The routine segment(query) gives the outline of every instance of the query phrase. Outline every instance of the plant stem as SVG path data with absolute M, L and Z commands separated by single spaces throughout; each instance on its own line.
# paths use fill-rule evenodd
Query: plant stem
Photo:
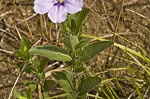
M 38 99 L 42 99 L 42 95 L 41 91 L 42 91 L 41 85 L 42 84 L 38 83 Z

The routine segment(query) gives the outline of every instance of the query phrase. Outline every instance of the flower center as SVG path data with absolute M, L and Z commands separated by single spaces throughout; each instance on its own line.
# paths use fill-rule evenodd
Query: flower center
M 63 0 L 56 0 L 60 3 L 63 3 L 65 1 Z
M 56 5 L 59 7 L 59 6 L 63 6 L 64 4 L 64 0 L 57 0 L 57 3 L 53 4 Z

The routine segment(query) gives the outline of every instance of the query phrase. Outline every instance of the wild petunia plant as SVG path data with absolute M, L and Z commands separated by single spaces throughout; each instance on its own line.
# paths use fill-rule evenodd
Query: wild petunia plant
M 14 93 L 15 97 L 20 99 L 20 97 L 24 97 L 21 99 L 32 99 L 32 95 L 33 91 L 38 93 L 38 98 L 41 99 L 45 99 L 45 93 L 46 93 L 55 85 L 55 81 L 51 80 L 46 80 L 45 77 L 45 69 L 49 60 L 53 60 L 62 61 L 65 63 L 67 69 L 64 71 L 60 72 L 56 71 L 52 71 L 52 75 L 61 86 L 66 93 L 68 98 L 69 99 L 86 99 L 87 95 L 88 92 L 98 85 L 101 81 L 99 77 L 92 76 L 88 76 L 84 74 L 86 70 L 87 67 L 82 66 L 87 60 L 91 59 L 99 53 L 114 44 L 110 41 L 90 41 L 87 39 L 81 37 L 82 24 L 89 12 L 89 9 L 83 9 L 82 11 L 83 4 L 83 0 L 35 0 L 34 4 L 34 8 L 35 12 L 41 14 L 48 13 L 48 17 L 50 18 L 52 22 L 56 23 L 60 23 L 59 26 L 61 30 L 61 34 L 62 32 L 64 34 L 63 39 L 63 43 L 65 46 L 65 48 L 60 48 L 59 46 L 55 45 L 39 46 L 31 47 L 31 46 L 27 39 L 23 37 L 21 41 L 20 48 L 21 49 L 15 52 L 17 56 L 21 58 L 24 61 L 18 63 L 18 67 L 20 68 L 22 73 L 25 72 L 35 76 L 38 78 L 35 80 L 30 79 L 32 80 L 25 81 L 25 85 L 29 88 L 27 92 L 23 94 L 19 92 L 15 91 Z M 68 17 L 67 18 L 67 13 L 69 13 Z M 72 14 L 74 15 L 69 15 Z

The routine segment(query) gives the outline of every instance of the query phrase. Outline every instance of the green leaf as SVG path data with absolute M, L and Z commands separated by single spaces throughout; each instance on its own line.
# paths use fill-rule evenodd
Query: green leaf
M 43 72 L 38 74 L 39 78 L 42 80 L 46 79 L 45 78 L 45 71 Z
M 21 92 L 17 90 L 15 90 L 14 89 L 13 94 L 15 98 L 19 98 L 21 96 Z
M 44 92 L 46 92 L 50 90 L 50 89 L 54 87 L 55 83 L 55 81 L 51 80 L 45 80 L 44 83 L 44 87 L 43 85 Z
M 33 56 L 26 52 L 22 52 L 21 50 L 18 50 L 13 53 L 20 58 L 25 59 L 23 60 L 28 60 L 33 57 Z
M 78 34 L 82 26 L 82 24 L 84 20 L 88 14 L 90 10 L 91 9 L 83 9 L 80 13 L 79 11 L 80 14 L 78 18 L 77 17 L 76 26 L 76 30 L 75 34 Z
M 32 99 L 32 89 L 30 88 L 28 88 L 27 93 L 27 99 Z
M 21 92 L 17 90 L 15 90 L 14 89 L 13 94 L 15 98 L 16 99 L 28 99 L 26 97 L 22 96 Z
M 85 71 L 87 69 L 84 67 L 79 67 L 76 72 L 79 73 L 81 73 Z
M 49 61 L 49 59 L 45 57 L 41 60 L 39 70 L 40 73 L 43 72 L 46 66 Z
M 65 46 L 69 49 L 74 49 L 74 48 L 79 42 L 78 36 L 68 36 L 64 38 L 64 42 Z
M 150 62 L 150 60 L 149 56 L 145 57 L 147 56 L 143 55 L 140 53 L 134 50 L 122 45 L 115 42 L 114 41 L 114 46 L 118 47 L 122 50 L 126 52 L 130 52 L 130 53 L 135 55 L 141 58 L 147 62 Z M 81 34 L 82 37 L 91 38 L 93 39 L 102 41 L 106 41 L 107 40 L 99 37 L 98 37 L 86 34 Z M 139 47 L 139 46 L 138 45 L 138 47 Z M 142 49 L 142 51 L 143 51 L 143 50 Z
M 40 67 L 40 62 L 41 62 L 38 58 L 34 58 L 32 62 L 32 64 L 34 67 L 35 71 L 37 71 L 37 73 Z
M 27 64 L 24 70 L 24 72 L 29 73 L 30 74 L 35 72 L 33 66 L 32 68 L 32 64 L 28 64 L 28 66 Z
M 25 64 L 25 62 L 18 62 L 17 65 L 19 68 L 21 72 Z
M 37 88 L 37 84 L 32 80 L 26 80 L 22 83 L 25 83 L 23 84 L 29 88 L 31 88 L 31 91 L 35 91 Z
M 65 73 L 61 72 L 53 71 L 52 73 L 53 77 L 57 80 L 64 90 L 66 92 L 69 94 L 73 92 L 73 90 L 71 84 L 68 79 Z
M 66 51 L 56 46 L 50 45 L 52 46 L 40 46 L 34 47 L 29 50 L 29 54 L 30 53 L 42 56 L 46 57 L 52 60 L 68 61 L 72 60 L 70 56 L 68 55 Z
M 34 84 L 36 83 L 32 80 L 26 80 L 22 83 L 24 83 L 24 85 L 28 87 L 29 86 L 32 84 Z
M 92 58 L 96 55 L 102 51 L 106 49 L 112 45 L 113 45 L 113 42 L 109 41 L 100 41 L 102 42 L 98 41 L 93 43 L 92 43 L 87 46 L 82 50 L 81 51 L 79 55 L 79 60 L 82 62 L 86 61 Z
M 18 62 L 17 65 L 19 68 L 21 72 L 32 73 L 34 73 L 34 71 L 32 67 L 32 64 L 25 64 L 25 62 Z
M 87 94 L 90 90 L 97 86 L 100 82 L 101 81 L 99 77 L 89 77 L 85 79 L 80 85 L 78 89 L 79 95 L 80 96 Z
M 81 49 L 85 47 L 85 45 L 86 47 L 89 42 L 89 40 L 84 39 L 80 41 L 76 47 L 76 49 Z
M 14 52 L 15 55 L 21 58 L 23 57 L 23 55 L 21 51 L 19 50 L 18 50 Z
M 83 75 L 82 75 L 78 76 L 78 78 L 76 80 L 76 89 L 79 89 L 79 87 L 85 78 Z
M 22 37 L 21 39 L 20 50 L 24 53 L 28 52 L 28 51 L 31 47 L 31 46 L 28 40 L 26 39 L 28 38 Z
M 49 92 L 45 92 L 43 93 L 44 99 L 51 99 L 53 98 L 50 98 L 49 94 L 47 93 Z
M 71 31 L 73 34 L 76 30 L 76 21 L 73 19 L 71 19 Z

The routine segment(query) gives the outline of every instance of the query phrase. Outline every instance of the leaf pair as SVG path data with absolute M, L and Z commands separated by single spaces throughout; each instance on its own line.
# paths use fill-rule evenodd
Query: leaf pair
M 99 84 L 101 80 L 100 79 L 99 77 L 89 77 L 85 79 L 80 83 L 80 84 L 77 90 L 78 95 L 79 97 L 85 95 L 91 90 Z M 53 77 L 57 80 L 67 94 L 69 95 L 73 93 L 74 93 L 74 91 L 73 87 L 71 83 L 67 77 L 65 73 L 61 72 L 55 72 L 57 71 L 53 72 L 52 73 Z
M 49 45 L 51 46 L 40 46 L 34 47 L 29 50 L 29 54 L 30 53 L 46 57 L 52 60 L 66 61 L 70 61 L 72 60 L 71 56 L 69 56 L 65 50 L 53 45 Z M 100 52 L 106 49 L 112 45 L 113 45 L 113 42 L 109 41 L 97 41 L 95 42 L 94 42 L 85 47 L 80 51 L 79 56 L 79 60 L 82 62 L 86 61 L 92 58 Z M 72 43 L 73 44 L 73 42 L 68 43 L 70 44 L 66 44 L 67 46 L 72 47 L 70 43 Z M 75 46 L 76 44 L 77 46 L 77 43 L 74 43 Z M 69 37 L 68 39 L 70 39 Z

